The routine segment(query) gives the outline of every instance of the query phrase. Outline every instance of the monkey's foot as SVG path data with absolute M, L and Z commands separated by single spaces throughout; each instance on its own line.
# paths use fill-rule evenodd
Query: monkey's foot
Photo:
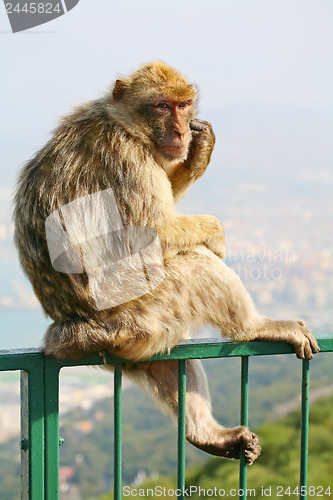
M 319 352 L 319 348 L 316 340 L 307 327 L 306 323 L 301 320 L 273 320 L 269 318 L 264 318 L 264 322 L 251 338 L 244 338 L 244 340 L 255 340 L 253 339 L 272 341 L 284 341 L 293 345 L 295 349 L 297 357 L 301 359 L 312 359 L 314 353 Z
M 294 341 L 292 342 L 295 348 L 297 357 L 301 359 L 305 358 L 306 359 L 312 359 L 312 354 L 319 352 L 319 347 L 315 338 L 308 329 L 305 322 L 301 320 L 292 322 L 296 325 L 296 333 Z
M 196 447 L 210 454 L 223 457 L 239 459 L 242 453 L 245 457 L 245 461 L 250 466 L 259 456 L 261 452 L 261 448 L 259 444 L 259 437 L 248 429 L 247 427 L 241 426 L 233 428 L 225 428 L 219 429 L 218 436 L 214 436 L 211 443 L 202 443 L 192 438 L 187 438 L 188 441 Z

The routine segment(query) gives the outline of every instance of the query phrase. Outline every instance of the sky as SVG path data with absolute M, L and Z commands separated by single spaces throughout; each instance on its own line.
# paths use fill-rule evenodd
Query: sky
M 48 23 L 20 33 L 11 33 L 4 6 L 0 4 L 1 110 L 0 125 L 1 139 L 0 186 L 12 186 L 19 168 L 48 138 L 60 115 L 66 114 L 74 105 L 98 96 L 106 90 L 114 79 L 133 70 L 142 63 L 155 59 L 162 59 L 184 72 L 190 81 L 199 85 L 201 98 L 201 113 L 213 112 L 217 128 L 223 124 L 223 116 L 219 117 L 219 110 L 234 103 L 248 101 L 325 111 L 333 109 L 333 2 L 329 0 L 208 0 L 204 2 L 195 0 L 121 0 L 80 0 L 77 6 L 65 15 Z

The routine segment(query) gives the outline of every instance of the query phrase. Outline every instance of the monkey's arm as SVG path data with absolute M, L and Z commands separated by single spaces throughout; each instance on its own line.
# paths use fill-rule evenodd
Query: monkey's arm
M 176 213 L 168 218 L 163 225 L 156 227 L 158 232 L 164 254 L 172 254 L 191 249 L 198 245 L 203 244 L 220 257 L 223 258 L 225 254 L 225 243 L 223 226 L 215 216 L 209 215 L 185 215 Z
M 192 134 L 192 139 L 187 159 L 175 169 L 169 178 L 172 186 L 173 194 L 176 203 L 181 199 L 192 184 L 203 175 L 209 163 L 215 142 L 215 136 L 211 124 L 206 121 L 195 119 L 190 122 L 190 126 Z

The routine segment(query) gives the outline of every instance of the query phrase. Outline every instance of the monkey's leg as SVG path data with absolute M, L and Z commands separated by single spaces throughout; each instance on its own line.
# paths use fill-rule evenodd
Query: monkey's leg
M 166 262 L 166 276 L 164 282 L 149 294 L 133 302 L 131 307 L 120 311 L 119 319 L 114 318 L 120 326 L 110 345 L 121 356 L 131 359 L 146 359 L 156 353 L 168 351 L 181 340 L 188 337 L 190 332 L 210 323 L 220 330 L 222 335 L 237 341 L 261 340 L 289 342 L 294 346 L 298 357 L 311 359 L 313 353 L 318 351 L 317 343 L 303 321 L 278 321 L 262 316 L 257 312 L 252 300 L 239 278 L 229 267 L 210 250 L 202 246 L 190 252 L 177 256 Z
M 185 425 L 186 439 L 195 446 L 210 454 L 230 458 L 238 458 L 244 452 L 246 462 L 251 465 L 260 454 L 261 450 L 259 443 L 259 438 L 246 427 L 240 426 L 233 428 L 224 428 L 214 418 L 211 411 L 210 396 L 206 376 L 202 366 L 199 360 L 187 360 L 186 402 Z M 147 363 L 124 368 L 126 375 L 145 389 L 148 388 L 160 405 L 166 407 L 171 414 L 176 418 L 178 410 L 178 361 L 173 361 Z
M 236 341 L 247 341 L 256 339 L 260 340 L 289 342 L 294 346 L 298 357 L 312 359 L 312 354 L 319 351 L 316 339 L 312 335 L 303 321 L 297 320 L 281 321 L 271 319 L 258 314 L 250 297 L 239 278 L 224 262 L 211 252 L 200 248 L 200 255 L 206 259 L 205 266 L 201 259 L 197 259 L 191 281 L 192 289 L 197 295 L 198 308 L 206 316 L 207 320 L 221 329 L 222 334 Z

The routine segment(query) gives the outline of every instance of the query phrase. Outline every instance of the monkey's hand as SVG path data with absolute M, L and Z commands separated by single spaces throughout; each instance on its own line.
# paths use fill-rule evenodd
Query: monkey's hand
M 189 187 L 201 177 L 205 171 L 209 163 L 215 142 L 215 136 L 211 125 L 209 122 L 197 119 L 195 119 L 190 122 L 190 127 L 192 139 L 190 144 L 187 158 L 169 177 L 172 187 L 174 198 L 176 203 L 184 196 Z
M 186 161 L 186 167 L 190 169 L 194 174 L 196 176 L 201 176 L 208 166 L 215 143 L 215 135 L 211 124 L 207 121 L 195 119 L 190 122 L 190 126 L 192 137 L 188 158 Z
M 225 236 L 223 227 L 220 221 L 214 216 L 206 216 L 209 220 L 209 225 L 211 226 L 211 230 L 209 231 L 209 235 L 208 240 L 204 241 L 204 245 L 208 248 L 220 258 L 224 258 L 226 253 L 225 240 Z

